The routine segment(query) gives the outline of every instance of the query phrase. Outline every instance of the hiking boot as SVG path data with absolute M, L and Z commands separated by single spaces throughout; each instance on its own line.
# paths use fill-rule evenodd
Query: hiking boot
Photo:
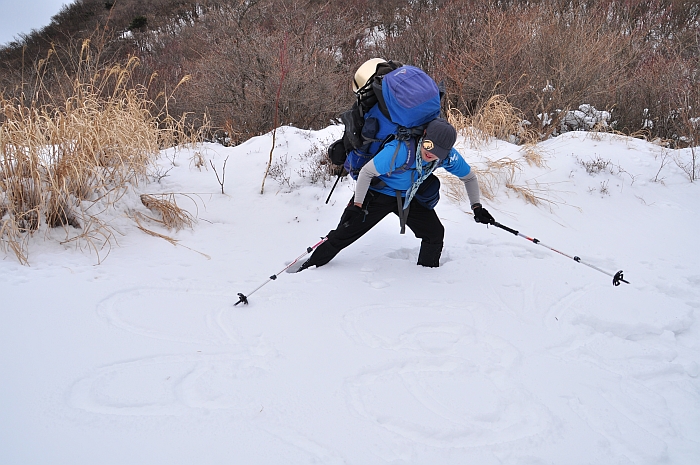
M 439 267 L 439 262 L 443 246 L 442 242 L 436 244 L 432 244 L 422 243 L 419 254 L 417 264 L 426 267 Z

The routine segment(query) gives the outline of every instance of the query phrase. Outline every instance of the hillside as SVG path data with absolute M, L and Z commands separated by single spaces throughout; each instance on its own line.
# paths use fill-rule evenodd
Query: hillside
M 613 129 L 628 135 L 642 135 L 651 140 L 659 138 L 676 147 L 697 146 L 700 93 L 698 66 L 700 27 L 700 4 L 693 0 L 572 1 L 556 2 L 508 0 L 495 2 L 399 0 L 376 2 L 328 2 L 316 0 L 141 0 L 82 0 L 69 3 L 46 27 L 0 49 L 0 97 L 20 105 L 62 105 L 73 81 L 136 56 L 141 64 L 133 76 L 134 84 L 146 86 L 151 94 L 176 119 L 186 115 L 196 125 L 212 124 L 211 139 L 236 144 L 284 125 L 321 130 L 353 102 L 348 83 L 358 66 L 370 57 L 381 57 L 420 67 L 445 86 L 444 106 L 471 116 L 494 95 L 504 95 L 544 139 L 559 133 L 564 114 L 586 103 L 611 113 Z

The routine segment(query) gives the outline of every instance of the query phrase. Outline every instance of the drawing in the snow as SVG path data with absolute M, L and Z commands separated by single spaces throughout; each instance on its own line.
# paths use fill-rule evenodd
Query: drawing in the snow
M 279 170 L 260 195 L 260 184 L 270 154 L 271 133 L 230 148 L 214 144 L 163 152 L 161 181 L 132 187 L 121 203 L 123 209 L 142 209 L 139 193 L 184 193 L 178 203 L 196 218 L 195 226 L 177 232 L 153 229 L 178 241 L 173 243 L 143 232 L 117 208 L 110 223 L 121 235 L 97 266 L 94 253 L 35 234 L 29 239 L 29 266 L 23 266 L 8 252 L 0 262 L 0 463 L 7 464 L 135 465 L 176 464 L 438 464 L 695 465 L 700 463 L 700 189 L 672 159 L 691 156 L 691 149 L 672 151 L 646 141 L 610 134 L 571 132 L 537 144 L 541 167 L 522 162 L 511 181 L 539 197 L 539 206 L 525 200 L 518 190 L 494 180 L 492 199 L 481 198 L 498 222 L 611 274 L 623 269 L 626 283 L 613 287 L 611 277 L 500 228 L 475 223 L 468 205 L 449 192 L 447 174 L 437 212 L 445 228 L 444 248 L 438 268 L 416 266 L 420 241 L 409 232 L 400 236 L 398 219 L 392 214 L 326 265 L 294 274 L 283 273 L 250 294 L 334 228 L 353 191 L 354 181 L 345 178 L 325 204 L 331 184 L 309 182 L 307 154 L 337 139 L 343 127 L 333 126 L 318 132 L 278 127 L 274 155 Z M 524 160 L 523 147 L 496 140 L 475 148 L 460 135 L 456 147 L 473 168 L 484 169 L 487 160 Z M 227 159 L 225 195 L 211 166 L 220 172 Z M 190 162 L 195 149 L 210 163 L 198 169 Z M 241 293 L 248 296 L 248 305 L 235 305 Z M 590 169 L 599 159 L 606 169 Z

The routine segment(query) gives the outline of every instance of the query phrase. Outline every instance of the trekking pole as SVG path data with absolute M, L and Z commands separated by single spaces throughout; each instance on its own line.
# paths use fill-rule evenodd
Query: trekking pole
M 299 256 L 279 272 L 269 277 L 267 281 L 262 284 L 249 293 L 247 296 L 242 293 L 238 293 L 239 301 L 233 305 L 236 306 L 241 303 L 248 304 L 248 297 L 257 291 L 261 288 L 268 283 L 277 279 L 279 275 L 291 267 L 296 263 L 302 258 L 308 254 L 312 252 L 319 246 L 329 239 L 325 236 L 319 242 L 312 246 L 308 247 L 304 253 Z
M 619 286 L 620 282 L 631 284 L 623 278 L 623 271 L 621 270 L 614 274 L 614 275 L 586 262 L 582 261 L 580 257 L 576 256 L 571 256 L 547 245 L 538 240 L 539 239 L 529 237 L 513 229 L 494 221 L 491 224 L 513 234 L 524 238 L 534 243 L 545 247 L 568 258 L 572 259 L 578 263 L 585 265 L 602 273 L 612 277 L 614 286 Z
M 341 174 L 338 174 L 337 178 L 331 189 L 329 194 L 327 198 L 325 203 L 328 204 L 332 194 L 337 185 L 340 180 L 342 176 Z

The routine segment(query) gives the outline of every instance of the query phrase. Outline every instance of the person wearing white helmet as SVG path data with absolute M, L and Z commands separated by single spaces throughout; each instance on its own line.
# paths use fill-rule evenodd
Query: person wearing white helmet
M 406 225 L 421 242 L 417 264 L 426 267 L 438 267 L 443 247 L 444 228 L 434 208 L 439 199 L 439 181 L 433 173 L 435 169 L 442 168 L 454 175 L 463 182 L 476 222 L 484 224 L 494 224 L 494 217 L 480 204 L 480 190 L 476 174 L 454 147 L 457 137 L 457 130 L 447 121 L 438 117 L 429 122 L 418 136 L 411 135 L 411 142 L 407 143 L 395 138 L 385 138 L 395 130 L 396 124 L 383 114 L 373 91 L 368 84 L 378 72 L 378 66 L 386 64 L 394 70 L 403 66 L 380 58 L 373 58 L 363 63 L 353 76 L 352 89 L 358 96 L 358 102 L 353 109 L 365 105 L 358 117 L 365 119 L 365 125 L 358 128 L 365 138 L 366 127 L 372 119 L 375 125 L 370 140 L 362 139 L 362 148 L 356 145 L 350 150 L 364 152 L 368 157 L 358 171 L 353 169 L 352 163 L 346 163 L 345 168 L 357 181 L 353 198 L 349 201 L 336 228 L 328 233 L 327 240 L 316 249 L 308 260 L 297 267 L 290 268 L 287 272 L 298 272 L 313 266 L 320 267 L 332 260 L 339 252 L 353 243 L 370 230 L 391 212 L 400 218 L 402 234 Z M 346 136 L 357 131 L 347 129 L 356 121 L 343 119 L 346 124 Z M 360 101 L 368 94 L 374 97 L 372 105 Z M 385 68 L 380 71 L 380 76 L 388 72 Z M 415 88 L 409 87 L 413 95 Z M 347 158 L 351 160 L 352 152 Z
M 371 58 L 363 63 L 354 74 L 351 84 L 352 91 L 357 96 L 357 100 L 352 109 L 343 113 L 341 119 L 345 126 L 345 132 L 343 138 L 332 143 L 328 149 L 328 157 L 334 166 L 334 170 L 339 178 L 351 171 L 344 167 L 348 153 L 362 144 L 359 134 L 366 118 L 371 117 L 371 113 L 377 114 L 381 120 L 379 109 L 376 104 L 377 99 L 368 83 L 377 73 L 377 66 L 386 65 L 384 72 L 403 66 L 399 63 L 389 62 L 382 58 Z M 369 149 L 376 153 L 379 147 L 378 141 Z
M 337 227 L 327 234 L 327 240 L 316 249 L 308 260 L 296 268 L 290 268 L 289 272 L 298 272 L 313 266 L 319 267 L 328 263 L 342 250 L 356 241 L 392 212 L 405 220 L 405 224 L 421 242 L 417 264 L 424 267 L 439 267 L 445 230 L 434 208 L 439 196 L 439 180 L 432 174 L 436 168 L 442 168 L 459 178 L 464 184 L 476 222 L 487 225 L 495 222 L 494 217 L 480 204 L 480 191 L 476 174 L 454 147 L 457 137 L 456 129 L 443 118 L 436 118 L 428 124 L 422 136 L 410 150 L 408 146 L 395 139 L 390 142 L 360 170 L 354 193 L 343 213 Z M 400 172 L 394 171 L 395 163 L 399 165 L 409 158 L 411 150 L 415 150 L 415 162 L 410 168 Z M 396 201 L 399 194 L 403 200 L 403 211 Z

